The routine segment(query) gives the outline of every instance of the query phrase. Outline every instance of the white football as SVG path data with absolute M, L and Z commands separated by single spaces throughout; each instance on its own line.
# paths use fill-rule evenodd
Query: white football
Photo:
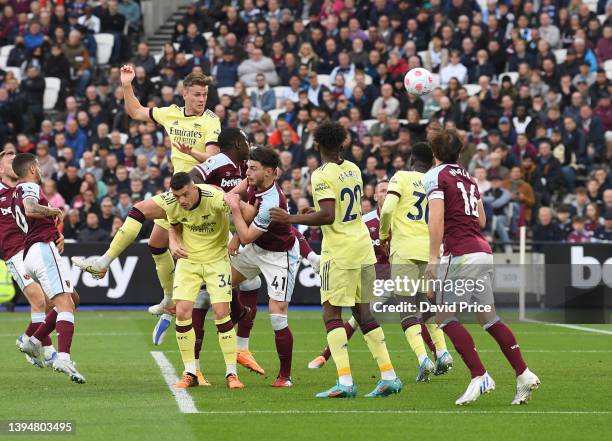
M 404 85 L 407 92 L 412 95 L 421 96 L 425 95 L 431 92 L 434 88 L 433 75 L 427 69 L 421 68 L 414 68 L 406 73 L 404 79 Z

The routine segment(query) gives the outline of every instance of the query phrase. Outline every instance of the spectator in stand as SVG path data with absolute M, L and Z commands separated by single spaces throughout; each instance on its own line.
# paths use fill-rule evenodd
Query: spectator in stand
M 557 223 L 553 221 L 552 210 L 548 207 L 541 207 L 538 212 L 538 222 L 533 231 L 532 239 L 534 243 L 533 250 L 540 253 L 545 242 L 558 243 L 564 239 L 562 229 Z
M 88 212 L 86 219 L 86 224 L 84 228 L 79 231 L 78 236 L 78 240 L 85 243 L 90 242 L 109 242 L 109 233 L 99 227 L 99 219 L 97 214 L 93 212 Z
M 270 88 L 266 81 L 266 78 L 264 74 L 258 73 L 256 76 L 256 89 L 252 91 L 250 96 L 252 102 L 255 107 L 264 111 L 267 112 L 275 108 L 276 108 L 276 96 L 274 90 Z
M 256 86 L 256 77 L 259 72 L 264 75 L 268 84 L 275 87 L 279 82 L 277 73 L 275 69 L 274 64 L 270 58 L 264 56 L 262 50 L 258 48 L 255 48 L 249 58 L 241 63 L 238 68 L 238 74 L 240 79 L 247 87 Z
M 376 99 L 373 104 L 372 109 L 372 116 L 375 117 L 381 109 L 384 111 L 388 117 L 393 118 L 398 118 L 400 109 L 400 104 L 398 100 L 393 96 L 393 90 L 391 84 L 384 84 L 381 89 L 381 96 Z
M 612 243 L 612 211 L 607 211 L 604 216 L 604 224 L 599 226 L 594 232 L 592 239 L 593 242 L 606 243 Z
M 599 207 L 594 203 L 588 203 L 585 212 L 585 230 L 590 232 L 594 232 L 602 223 L 600 217 L 599 211 Z
M 144 70 L 147 77 L 154 76 L 157 70 L 156 63 L 154 57 L 150 53 L 149 46 L 143 42 L 138 44 L 136 57 L 132 60 L 135 66 L 141 66 Z
M 575 216 L 572 220 L 572 232 L 567 236 L 567 241 L 571 243 L 590 243 L 593 235 L 592 231 L 585 230 L 586 219 L 581 216 Z
M 521 167 L 515 166 L 510 171 L 510 175 L 503 183 L 503 187 L 511 193 L 514 205 L 515 203 L 510 224 L 512 232 L 516 232 L 518 227 L 530 225 L 532 220 L 532 210 L 535 204 L 535 194 L 532 186 L 521 177 Z
M 74 75 L 77 79 L 77 83 L 75 93 L 80 96 L 83 96 L 86 88 L 90 81 L 91 77 L 91 66 L 89 58 L 89 54 L 82 42 L 82 36 L 80 32 L 76 30 L 71 30 L 69 36 L 68 41 L 63 45 L 62 49 L 74 72 Z
M 118 1 L 116 0 L 108 0 L 108 8 L 104 14 L 100 17 L 101 21 L 101 32 L 113 34 L 114 39 L 110 62 L 118 62 L 125 59 L 123 52 L 125 51 L 124 36 L 123 34 L 126 23 L 126 17 L 119 12 Z
M 452 50 L 450 56 L 450 62 L 447 66 L 443 67 L 440 71 L 440 81 L 442 85 L 448 85 L 452 78 L 456 79 L 462 84 L 466 82 L 468 78 L 468 71 L 466 67 L 461 62 L 461 56 L 459 50 Z
M 558 224 L 562 231 L 563 236 L 562 240 L 566 241 L 568 236 L 571 232 L 573 228 L 572 229 L 572 224 L 570 208 L 566 205 L 561 205 L 557 210 L 556 216 Z
M 57 162 L 55 158 L 49 154 L 49 147 L 47 143 L 41 143 L 43 142 L 37 144 L 36 149 L 36 155 L 42 172 L 42 176 L 43 180 L 48 180 L 51 182 L 57 171 Z
M 81 226 L 80 214 L 78 210 L 74 209 L 70 209 L 64 221 L 64 225 L 63 234 L 65 239 L 76 240 L 78 239 Z
M 511 193 L 502 187 L 503 181 L 499 176 L 494 176 L 490 179 L 491 187 L 483 196 L 483 202 L 485 205 L 485 211 L 489 212 L 487 219 L 491 218 L 491 233 L 498 236 L 503 246 L 504 251 L 508 253 L 512 251 L 508 230 L 510 222 L 508 211 L 512 198 Z
M 132 0 L 121 0 L 118 6 L 118 10 L 120 14 L 124 16 L 127 22 L 128 26 L 128 33 L 138 33 L 141 27 L 141 13 L 139 4 Z

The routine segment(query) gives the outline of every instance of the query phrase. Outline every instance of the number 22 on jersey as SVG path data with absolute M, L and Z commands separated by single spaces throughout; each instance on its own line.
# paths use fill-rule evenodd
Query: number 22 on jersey
M 362 193 L 360 185 L 356 185 L 353 189 L 347 187 L 343 188 L 340 194 L 341 202 L 344 206 L 345 200 L 347 205 L 344 211 L 344 214 L 342 222 L 349 222 L 355 220 L 360 213 L 361 215 L 361 195 Z M 355 211 L 355 204 L 357 204 L 357 207 Z

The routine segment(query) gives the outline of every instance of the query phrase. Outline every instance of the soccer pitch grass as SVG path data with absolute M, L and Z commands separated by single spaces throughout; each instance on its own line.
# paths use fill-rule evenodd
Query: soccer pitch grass
M 603 440 L 612 432 L 612 335 L 538 324 L 512 324 L 529 366 L 541 379 L 542 385 L 527 406 L 509 406 L 515 391 L 514 374 L 494 341 L 486 332 L 474 325 L 469 326 L 488 371 L 497 382 L 497 389 L 469 406 L 457 407 L 453 402 L 464 392 L 470 376 L 454 350 L 455 368 L 447 375 L 433 378 L 429 384 L 415 384 L 416 362 L 398 325 L 384 324 L 386 339 L 393 363 L 404 384 L 402 394 L 383 399 L 366 399 L 361 396 L 373 388 L 378 377 L 377 367 L 358 331 L 349 344 L 351 363 L 360 398 L 345 400 L 319 400 L 313 395 L 333 385 L 336 377 L 333 362 L 318 370 L 307 370 L 307 362 L 318 354 L 325 342 L 324 328 L 319 311 L 290 311 L 289 322 L 294 335 L 293 389 L 270 388 L 279 367 L 267 311 L 260 311 L 251 337 L 251 349 L 267 373 L 263 377 L 239 368 L 239 376 L 246 386 L 244 390 L 229 390 L 225 388 L 223 362 L 212 321 L 207 319 L 203 353 L 204 371 L 213 386 L 188 389 L 197 413 L 181 413 L 154 357 L 169 360 L 178 376 L 182 371 L 173 330 L 169 332 L 163 345 L 157 348 L 151 344 L 151 332 L 156 320 L 143 312 L 78 312 L 73 357 L 89 383 L 82 385 L 71 383 L 66 375 L 31 367 L 14 347 L 15 338 L 25 329 L 27 313 L 0 314 L 0 343 L 2 347 L 0 420 L 73 420 L 76 424 L 76 435 L 63 435 L 76 440 L 255 440 L 399 440 L 420 438 L 428 440 L 492 439 L 497 440 Z M 58 440 L 62 435 L 0 435 L 0 439 Z M 597 326 L 602 330 L 612 331 L 612 326 Z

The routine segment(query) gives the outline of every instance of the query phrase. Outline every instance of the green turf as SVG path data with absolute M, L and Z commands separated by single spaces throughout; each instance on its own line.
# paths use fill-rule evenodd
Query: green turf
M 266 370 L 265 378 L 240 369 L 239 373 L 247 389 L 228 391 L 224 384 L 224 367 L 212 323 L 207 322 L 204 349 L 205 371 L 213 387 L 189 389 L 200 414 L 181 414 L 150 352 L 161 349 L 180 373 L 180 360 L 172 331 L 161 348 L 152 346 L 150 334 L 155 321 L 142 312 L 82 312 L 77 314 L 77 331 L 72 355 L 88 381 L 86 385 L 71 384 L 65 375 L 30 367 L 14 347 L 15 336 L 22 332 L 28 318 L 24 313 L 0 314 L 0 342 L 2 349 L 0 392 L 0 420 L 49 419 L 75 420 L 77 434 L 66 439 L 99 440 L 258 440 L 390 440 L 422 438 L 428 440 L 490 439 L 495 440 L 603 440 L 612 430 L 612 336 L 537 324 L 517 324 L 513 327 L 530 368 L 538 374 L 543 383 L 528 406 L 514 407 L 509 405 L 514 393 L 514 375 L 493 340 L 478 327 L 470 325 L 484 362 L 497 384 L 497 390 L 467 408 L 457 408 L 453 402 L 463 391 L 469 380 L 467 371 L 455 352 L 455 370 L 443 377 L 434 377 L 430 384 L 415 384 L 416 362 L 398 325 L 385 324 L 384 328 L 394 365 L 405 385 L 403 394 L 385 399 L 315 400 L 314 394 L 332 385 L 335 380 L 333 365 L 314 372 L 306 368 L 307 362 L 320 351 L 324 343 L 323 325 L 318 312 L 297 311 L 289 316 L 294 336 L 294 388 L 278 390 L 270 387 L 278 367 L 273 336 L 266 312 L 260 312 L 251 340 L 251 347 L 257 359 Z M 377 369 L 358 332 L 350 344 L 351 361 L 360 396 L 372 390 L 378 375 Z M 0 435 L 0 439 L 58 439 L 62 437 L 27 436 L 11 437 Z

